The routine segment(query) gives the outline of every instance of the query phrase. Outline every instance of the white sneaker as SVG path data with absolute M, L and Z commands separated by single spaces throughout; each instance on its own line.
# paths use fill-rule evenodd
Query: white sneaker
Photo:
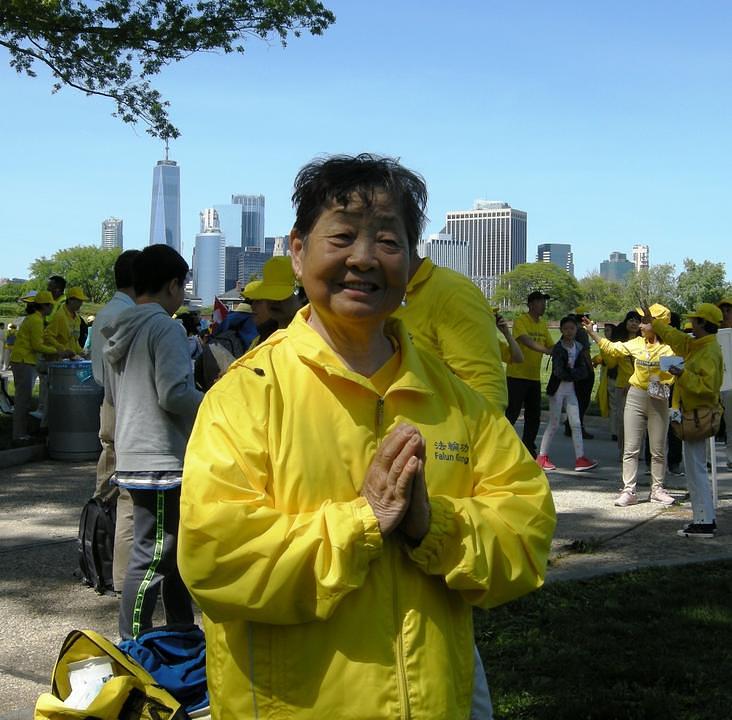
M 651 493 L 650 500 L 653 503 L 659 503 L 668 506 L 675 504 L 675 499 L 663 488 L 659 488 Z
M 616 500 L 614 504 L 619 507 L 625 507 L 637 504 L 637 497 L 636 493 L 626 489 L 622 491 Z

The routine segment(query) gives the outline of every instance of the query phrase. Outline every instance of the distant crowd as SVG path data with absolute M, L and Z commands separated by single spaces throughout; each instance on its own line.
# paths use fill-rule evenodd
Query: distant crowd
M 648 302 L 599 335 L 587 307 L 578 307 L 560 321 L 561 337 L 555 343 L 544 318 L 550 294 L 536 288 L 512 327 L 468 279 L 417 254 L 427 197 L 423 178 L 388 158 L 363 155 L 326 157 L 304 166 L 295 180 L 291 257 L 270 259 L 231 312 L 217 311 L 212 323 L 181 307 L 189 269 L 184 259 L 164 244 L 121 253 L 114 267 L 117 292 L 93 319 L 86 339 L 79 311 L 85 294 L 54 276 L 46 289 L 26 298 L 27 318 L 4 339 L 15 383 L 14 443 L 29 443 L 28 416 L 35 377 L 40 377 L 39 426 L 45 426 L 49 361 L 91 358 L 94 379 L 103 389 L 96 496 L 116 506 L 113 588 L 120 592 L 119 633 L 131 641 L 151 628 L 158 594 L 168 623 L 193 623 L 192 598 L 203 610 L 213 717 L 492 717 L 486 673 L 473 640 L 471 606 L 494 607 L 542 586 L 556 518 L 546 473 L 557 469 L 549 455 L 564 414 L 574 453 L 573 471 L 591 472 L 598 463 L 587 454 L 585 418 L 599 373 L 597 400 L 622 457 L 622 487 L 614 505 L 625 509 L 637 503 L 639 462 L 645 448 L 651 475 L 650 502 L 674 504 L 664 485 L 667 471 L 686 474 L 694 519 L 678 533 L 693 538 L 714 537 L 716 521 L 707 472 L 707 438 L 719 432 L 722 355 L 716 332 L 732 326 L 732 297 L 698 305 L 682 328 L 666 307 Z M 551 359 L 548 421 L 539 440 L 542 400 L 541 369 L 544 355 Z M 727 421 L 732 417 L 730 391 L 723 394 Z M 512 428 L 524 412 L 521 439 Z

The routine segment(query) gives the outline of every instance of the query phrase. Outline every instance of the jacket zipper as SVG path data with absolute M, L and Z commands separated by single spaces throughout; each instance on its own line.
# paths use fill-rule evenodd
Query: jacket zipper
M 400 619 L 398 591 L 398 578 L 396 554 L 392 553 L 391 561 L 392 573 L 393 601 L 393 611 L 395 627 L 397 632 L 395 653 L 396 657 L 397 681 L 397 686 L 402 712 L 402 720 L 410 720 L 411 716 L 407 686 L 406 672 L 404 664 L 404 653 L 402 631 L 402 624 Z M 384 401 L 383 397 L 378 397 L 376 406 L 375 423 L 377 446 L 381 443 L 383 430 L 384 414 Z

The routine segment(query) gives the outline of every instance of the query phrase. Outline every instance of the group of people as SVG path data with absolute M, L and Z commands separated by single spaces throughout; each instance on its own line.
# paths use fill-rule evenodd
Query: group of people
M 48 361 L 80 357 L 83 353 L 84 339 L 81 334 L 82 323 L 86 325 L 79 313 L 82 303 L 88 299 L 80 287 L 72 287 L 66 290 L 66 281 L 57 275 L 48 279 L 47 289 L 30 294 L 20 299 L 25 303 L 26 316 L 14 336 L 9 359 L 15 386 L 15 409 L 13 415 L 12 443 L 17 447 L 34 441 L 28 430 L 29 415 L 33 413 L 39 421 L 41 433 L 47 429 L 48 397 Z M 31 411 L 32 391 L 37 378 L 39 382 L 39 400 L 37 410 Z
M 120 594 L 119 633 L 133 639 L 151 627 L 158 592 L 169 624 L 192 622 L 192 598 L 203 611 L 212 716 L 220 720 L 262 717 L 491 718 L 490 695 L 472 632 L 472 607 L 491 608 L 542 586 L 556 516 L 545 471 L 554 468 L 548 453 L 565 407 L 578 471 L 591 470 L 597 463 L 585 456 L 583 419 L 595 377 L 590 342 L 598 342 L 603 363 L 633 364 L 625 406 L 624 489 L 617 504 L 632 505 L 644 418 L 651 436 L 654 500 L 665 503 L 660 419 L 669 409 L 647 389 L 675 382 L 683 410 L 711 401 L 718 379 L 711 337 L 717 315 L 704 306 L 692 318 L 694 337 L 672 333 L 658 308 L 641 308 L 638 324 L 644 338 L 599 339 L 583 307 L 562 319 L 560 341 L 553 341 L 544 318 L 548 295 L 538 290 L 528 295 L 528 311 L 509 325 L 467 278 L 419 256 L 416 245 L 423 228 L 427 195 L 423 178 L 391 159 L 367 155 L 319 158 L 302 168 L 295 181 L 291 257 L 271 259 L 227 319 L 201 337 L 198 322 L 175 320 L 190 268 L 177 252 L 161 244 L 122 253 L 115 264 L 116 295 L 98 314 L 92 330 L 91 354 L 94 377 L 103 388 L 97 494 L 118 499 L 113 581 Z M 54 303 L 39 292 L 30 355 L 69 353 L 41 328 Z M 716 527 L 702 483 L 689 481 L 695 518 L 687 534 Z M 549 422 L 536 448 L 541 416 L 541 363 L 551 357 Z M 687 358 L 665 374 L 653 364 L 668 353 L 660 345 Z M 703 448 L 685 442 L 688 475 L 703 462 Z M 512 427 L 524 409 L 523 443 Z

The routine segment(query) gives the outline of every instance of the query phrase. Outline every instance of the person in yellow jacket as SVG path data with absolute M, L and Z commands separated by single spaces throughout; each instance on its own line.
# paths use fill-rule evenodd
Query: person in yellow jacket
M 702 303 L 688 316 L 692 326 L 693 337 L 685 332 L 666 325 L 658 320 L 653 320 L 652 329 L 663 341 L 669 344 L 674 352 L 684 358 L 683 366 L 671 366 L 670 371 L 676 378 L 674 394 L 678 394 L 674 399 L 682 411 L 718 407 L 722 380 L 723 366 L 721 349 L 715 337 L 722 321 L 722 311 L 711 303 Z M 706 443 L 704 439 L 695 441 L 683 440 L 683 453 L 686 477 L 692 504 L 693 521 L 677 532 L 682 536 L 697 538 L 713 538 L 716 530 L 715 510 L 706 465 Z
M 668 402 L 673 376 L 660 370 L 660 358 L 674 354 L 669 346 L 661 342 L 651 326 L 645 326 L 642 336 L 625 342 L 612 342 L 592 331 L 591 323 L 588 319 L 584 324 L 588 333 L 598 344 L 603 355 L 612 358 L 628 357 L 633 359 L 635 369 L 629 380 L 629 388 L 624 409 L 623 488 L 615 503 L 619 508 L 637 504 L 636 492 L 639 455 L 644 442 L 646 430 L 649 436 L 651 455 L 651 474 L 652 480 L 650 501 L 668 505 L 674 504 L 675 500 L 663 487 L 666 468 L 666 446 L 668 426 Z M 649 309 L 652 318 L 668 325 L 670 318 L 670 311 L 659 303 Z
M 502 410 L 507 406 L 506 376 L 501 361 L 495 316 L 485 297 L 469 278 L 448 268 L 436 266 L 429 258 L 420 258 L 415 248 L 410 255 L 410 276 L 403 302 L 393 315 L 403 321 L 417 346 L 435 354 L 462 380 Z
M 58 353 L 69 351 L 76 355 L 80 355 L 84 352 L 79 342 L 80 330 L 80 318 L 79 311 L 83 302 L 89 300 L 80 287 L 73 287 L 68 290 L 65 301 L 60 309 L 56 311 L 45 330 L 45 341 L 54 347 Z
M 187 449 L 182 490 L 178 560 L 181 574 L 204 614 L 211 713 L 215 720 L 349 718 L 357 719 L 406 718 L 465 720 L 470 716 L 474 678 L 472 606 L 493 607 L 541 586 L 556 516 L 546 480 L 500 411 L 459 379 L 435 356 L 415 347 L 401 321 L 391 317 L 406 289 L 409 252 L 419 238 L 427 194 L 422 180 L 390 159 L 362 155 L 319 159 L 301 169 L 295 184 L 296 223 L 291 235 L 292 263 L 311 301 L 290 324 L 236 362 L 204 397 Z
M 54 355 L 57 349 L 44 341 L 44 318 L 52 311 L 53 299 L 48 291 L 41 291 L 32 296 L 32 302 L 27 302 L 27 315 L 17 332 L 10 358 L 10 362 L 15 386 L 15 392 L 12 439 L 14 444 L 21 445 L 32 441 L 28 431 L 28 418 L 37 363 L 41 354 Z
M 534 458 L 537 454 L 536 441 L 541 419 L 541 363 L 543 354 L 551 355 L 555 343 L 549 332 L 547 324 L 543 317 L 545 313 L 547 300 L 551 299 L 549 295 L 540 291 L 532 291 L 527 298 L 528 311 L 515 318 L 512 333 L 518 344 L 522 346 L 523 362 L 509 364 L 506 371 L 507 379 L 508 401 L 506 415 L 511 425 L 515 424 L 523 406 L 524 412 L 524 421 L 522 441 Z
M 727 468 L 732 471 L 732 389 L 726 389 L 721 393 L 724 410 L 724 417 L 727 430 L 726 450 Z M 716 303 L 717 307 L 721 310 L 723 319 L 720 328 L 725 330 L 732 329 L 732 295 L 727 295 Z

